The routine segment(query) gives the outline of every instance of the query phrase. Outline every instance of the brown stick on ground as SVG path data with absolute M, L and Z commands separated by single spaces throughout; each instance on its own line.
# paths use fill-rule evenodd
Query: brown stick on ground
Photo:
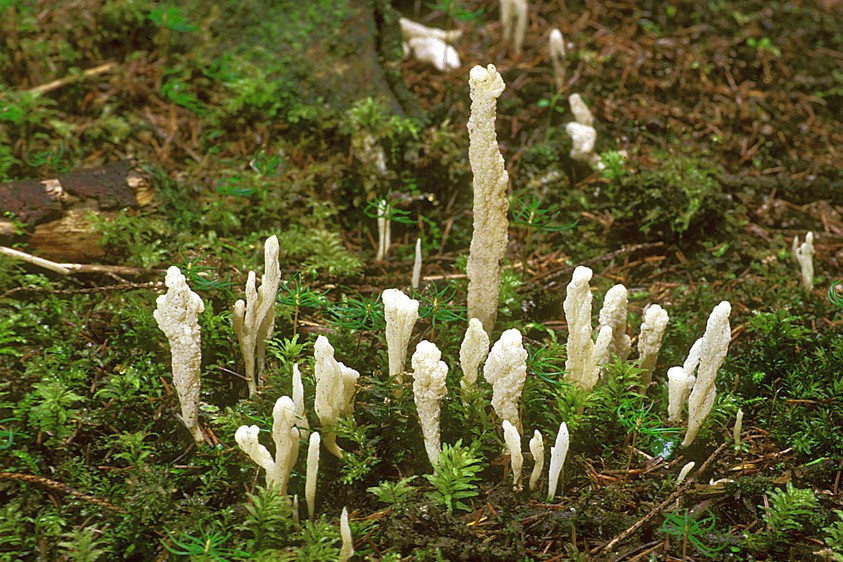
M 59 79 L 31 88 L 28 92 L 43 94 L 60 88 L 76 81 L 106 73 L 110 71 L 118 65 L 114 62 L 109 62 L 86 70 L 78 74 L 69 75 Z
M 0 472 L 0 480 L 7 479 L 33 483 L 41 485 L 60 492 L 69 494 L 77 498 L 117 513 L 127 514 L 128 512 L 124 508 L 113 505 L 109 501 L 80 492 L 72 488 L 61 482 L 54 480 L 34 475 L 17 473 Z
M 590 554 L 603 554 L 607 553 L 616 545 L 630 536 L 651 519 L 661 512 L 669 505 L 682 496 L 690 487 L 695 482 L 695 478 L 688 478 L 682 485 L 648 513 L 631 526 L 619 534 L 605 545 L 592 550 Z M 708 468 L 714 460 L 731 442 L 725 442 L 716 449 L 700 467 L 696 474 L 700 474 Z
M 153 270 L 128 266 L 89 264 L 63 263 L 59 263 L 4 246 L 0 246 L 0 254 L 25 262 L 62 275 L 71 275 L 75 273 L 101 273 L 117 275 L 134 276 L 142 276 L 150 274 Z

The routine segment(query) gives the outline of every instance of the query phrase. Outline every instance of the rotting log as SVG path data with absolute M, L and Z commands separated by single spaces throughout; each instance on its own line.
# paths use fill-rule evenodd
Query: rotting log
M 24 180 L 0 183 L 0 239 L 4 242 L 26 240 L 31 251 L 51 260 L 79 262 L 86 262 L 102 257 L 105 253 L 99 244 L 100 236 L 91 229 L 90 213 L 107 220 L 114 217 L 122 209 L 143 207 L 152 201 L 154 193 L 147 175 L 142 172 L 133 160 L 123 160 L 99 167 L 71 172 L 46 180 Z

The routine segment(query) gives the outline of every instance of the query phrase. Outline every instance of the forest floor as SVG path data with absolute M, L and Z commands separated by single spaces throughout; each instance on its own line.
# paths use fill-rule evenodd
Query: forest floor
M 339 560 L 339 514 L 347 506 L 357 560 L 770 560 L 843 560 L 843 118 L 843 4 L 837 1 L 530 2 L 523 50 L 504 44 L 497 2 L 271 1 L 165 4 L 150 0 L 56 3 L 27 0 L 0 0 L 0 183 L 0 197 L 26 180 L 42 180 L 131 158 L 155 193 L 120 211 L 101 201 L 64 200 L 56 212 L 83 211 L 85 236 L 47 243 L 41 234 L 57 213 L 38 218 L 5 208 L 4 245 L 60 262 L 94 262 L 105 267 L 64 275 L 4 256 L 0 265 L 0 560 Z M 525 443 L 539 429 L 548 449 L 565 421 L 572 441 L 557 495 L 548 500 L 546 468 L 536 491 L 512 490 L 509 453 L 482 374 L 477 391 L 461 391 L 459 353 L 466 326 L 466 261 L 472 234 L 472 173 L 468 162 L 469 68 L 494 64 L 507 85 L 497 104 L 497 138 L 509 175 L 510 231 L 493 342 L 507 329 L 518 328 L 529 356 L 522 406 L 525 482 L 534 461 Z M 635 348 L 646 305 L 659 304 L 671 315 L 650 388 L 640 392 L 637 354 L 608 363 L 596 388 L 588 393 L 565 381 L 567 325 L 562 305 L 573 270 L 591 267 L 594 324 L 607 289 L 621 282 L 629 291 L 628 332 Z M 315 519 L 305 522 L 305 441 L 289 485 L 300 503 L 301 523 L 293 519 L 289 499 L 263 487 L 264 473 L 238 447 L 233 436 L 240 425 L 258 425 L 271 452 L 272 404 L 290 393 L 295 363 L 300 364 L 310 427 L 335 431 L 346 454 L 339 460 L 322 449 Z M 440 426 L 451 455 L 434 471 L 425 453 L 408 375 L 403 384 L 388 378 L 382 290 L 401 287 L 421 303 L 408 357 L 422 339 L 437 343 L 449 368 Z M 203 301 L 201 426 L 206 443 L 197 446 L 179 419 L 167 340 L 151 316 L 168 266 L 178 265 Z M 717 374 L 715 405 L 693 446 L 680 447 L 686 424 L 667 421 L 667 368 L 683 363 L 715 304 L 731 302 L 729 353 Z M 231 307 L 243 294 L 247 271 L 263 272 L 263 242 L 274 234 L 280 239 L 282 280 L 259 394 L 248 398 L 243 361 L 231 322 Z M 328 336 L 339 360 L 361 372 L 352 416 L 323 428 L 314 410 L 313 343 Z M 398 15 L 463 34 L 453 43 L 463 66 L 447 73 L 401 55 Z M 594 116 L 602 172 L 570 158 L 568 95 L 580 93 Z M 551 29 L 558 28 L 567 42 L 566 76 L 557 88 L 547 45 Z M 813 287 L 805 288 L 793 244 L 813 232 Z M 378 205 L 387 201 L 393 241 L 385 258 L 376 260 Z M 409 290 L 416 239 L 424 255 L 420 288 Z M 676 475 L 691 460 L 696 465 L 681 485 Z M 734 435 L 737 411 L 743 414 L 743 432 Z

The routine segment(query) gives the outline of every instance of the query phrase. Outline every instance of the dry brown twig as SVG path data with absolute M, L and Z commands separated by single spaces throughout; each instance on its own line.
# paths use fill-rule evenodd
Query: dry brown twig
M 696 478 L 687 478 L 683 484 L 649 512 L 637 521 L 631 526 L 619 534 L 605 545 L 592 550 L 590 554 L 606 554 L 616 545 L 630 536 L 650 520 L 679 498 L 696 482 Z M 702 474 L 713 462 L 719 454 L 731 443 L 727 441 L 720 445 L 706 460 L 700 467 L 696 474 Z
M 119 275 L 136 276 L 148 275 L 155 272 L 155 270 L 126 266 L 112 265 L 88 264 L 59 263 L 32 255 L 9 247 L 0 246 L 0 254 L 16 259 L 59 274 L 68 276 L 77 273 L 99 273 Z
M 34 483 L 60 492 L 69 494 L 77 498 L 117 513 L 128 513 L 124 508 L 113 505 L 109 501 L 80 492 L 72 488 L 61 482 L 35 475 L 18 473 L 0 472 L 0 480 L 7 479 Z

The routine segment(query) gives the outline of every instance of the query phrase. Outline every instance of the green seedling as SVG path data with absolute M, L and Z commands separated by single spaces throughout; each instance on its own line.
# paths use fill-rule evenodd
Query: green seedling
M 687 509 L 677 512 L 667 513 L 659 531 L 682 539 L 682 560 L 688 560 L 688 549 L 689 545 L 696 549 L 702 555 L 709 558 L 713 557 L 724 548 L 726 544 L 714 547 L 706 544 L 703 540 L 704 536 L 713 532 L 717 522 L 713 513 L 698 519 L 695 514 L 691 514 Z

